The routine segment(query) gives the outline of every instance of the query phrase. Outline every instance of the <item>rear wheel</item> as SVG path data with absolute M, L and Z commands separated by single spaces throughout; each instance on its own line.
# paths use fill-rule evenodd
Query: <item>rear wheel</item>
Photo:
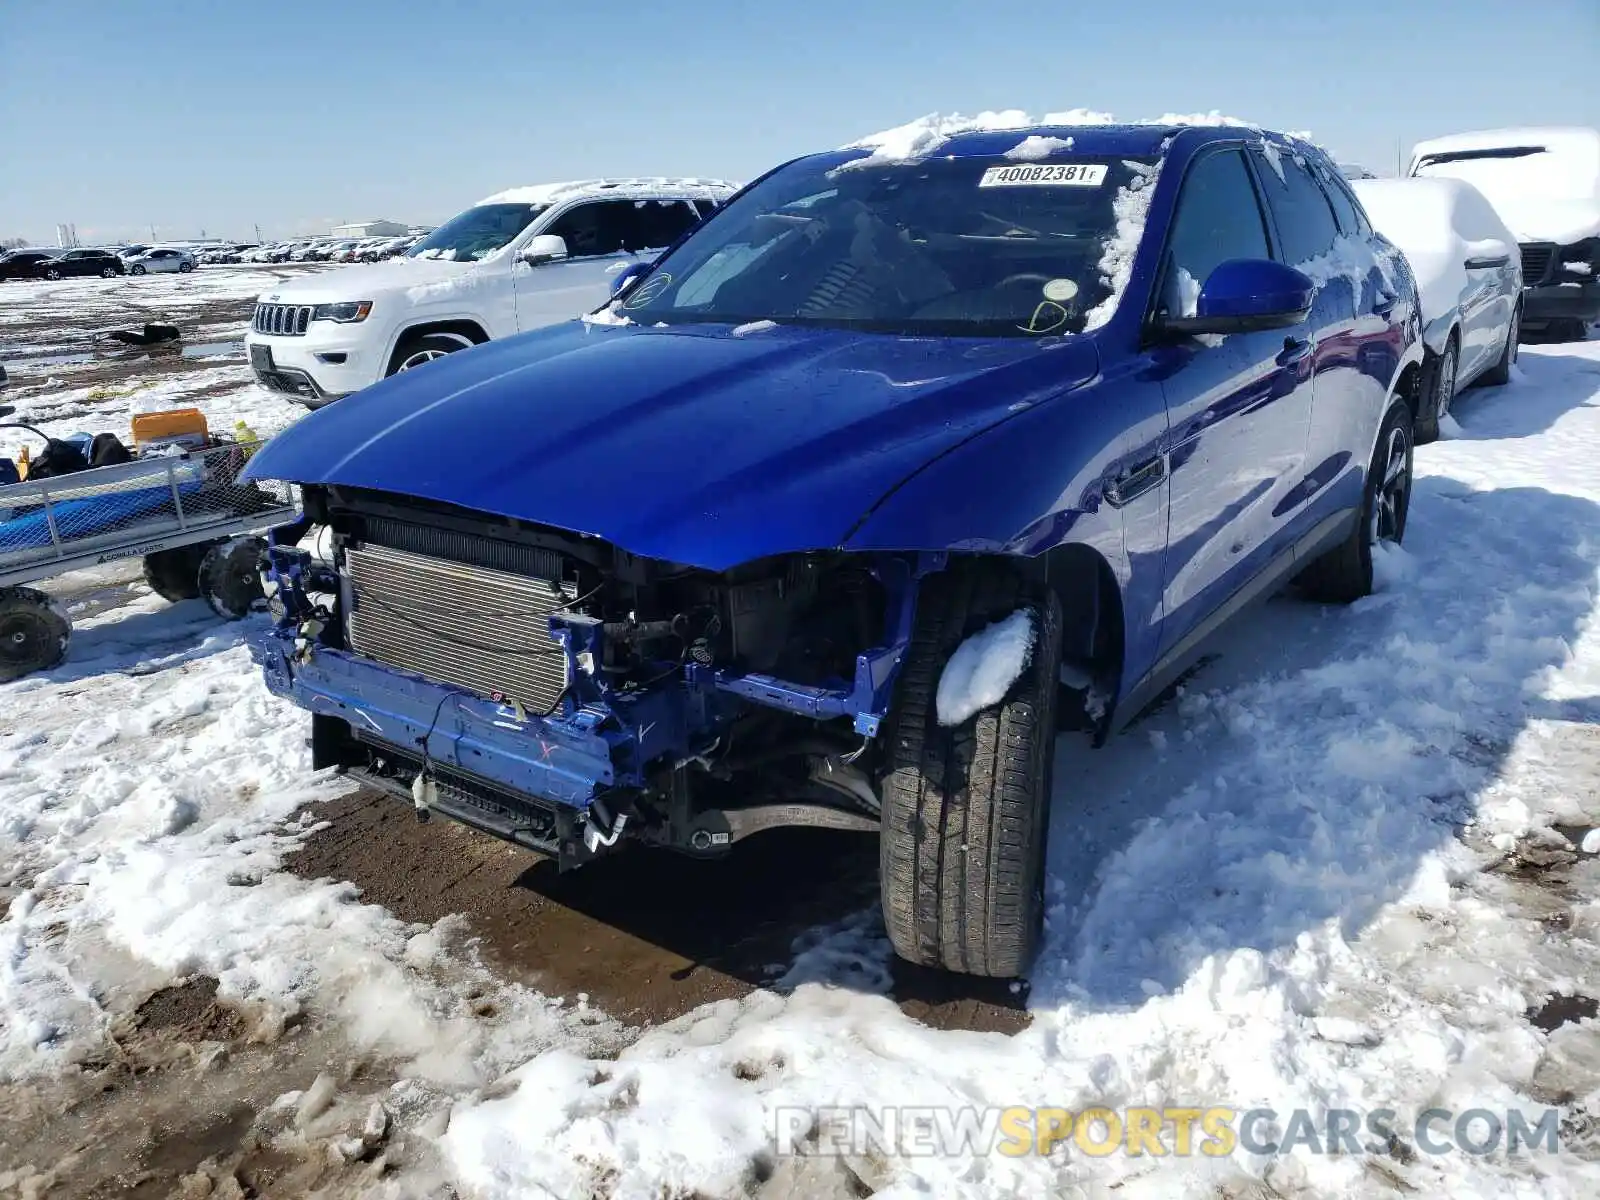
M 265 541 L 257 537 L 243 537 L 214 545 L 207 551 L 198 569 L 198 580 L 201 593 L 214 612 L 226 619 L 238 619 L 265 605 L 260 566 L 266 547 Z
M 1310 598 L 1331 603 L 1349 603 L 1371 594 L 1373 587 L 1373 556 L 1380 542 L 1397 546 L 1403 541 L 1411 491 L 1413 445 L 1410 412 L 1403 403 L 1394 403 L 1385 417 L 1367 476 L 1361 518 L 1346 540 L 1313 561 L 1300 576 L 1300 583 Z
M 912 963 L 983 976 L 1014 977 L 1027 970 L 1042 928 L 1044 872 L 1062 625 L 1060 601 L 1049 588 L 1027 586 L 1009 566 L 977 563 L 928 578 L 919 593 L 915 626 L 884 740 L 886 751 L 880 842 L 880 888 L 884 920 L 895 952 Z M 1034 644 L 1027 665 L 1000 702 L 951 727 L 939 724 L 936 696 L 945 664 L 967 636 L 1024 608 L 1033 616 Z
M 1514 307 L 1502 353 L 1498 361 L 1481 376 L 1481 381 L 1489 385 L 1507 385 L 1511 380 L 1511 371 L 1517 360 L 1520 335 L 1521 313 L 1521 305 L 1517 303 Z
M 159 551 L 146 555 L 143 560 L 144 579 L 154 592 L 173 603 L 201 596 L 199 573 L 201 564 L 214 543 L 203 543 Z
M 61 271 L 57 268 L 52 267 L 45 270 L 44 275 L 47 280 L 60 280 L 62 277 Z
M 462 334 L 444 332 L 432 332 L 404 339 L 396 349 L 390 363 L 388 374 L 393 374 L 413 369 L 460 350 L 470 348 L 476 344 L 472 339 Z
M 110 279 L 114 277 L 115 273 L 113 269 L 109 267 L 103 267 L 99 273 L 102 278 Z
M 1457 383 L 1459 356 L 1457 334 L 1452 330 L 1445 349 L 1432 364 L 1428 394 L 1423 400 L 1415 425 L 1415 444 L 1427 444 L 1437 439 L 1443 418 L 1449 414 Z
M 56 665 L 65 657 L 70 642 L 71 626 L 67 618 L 53 606 L 51 599 L 46 593 L 27 587 L 0 588 L 0 681 L 10 681 Z
M 195 268 L 192 263 L 184 262 L 179 264 L 178 271 L 181 273 L 186 273 L 191 271 Z

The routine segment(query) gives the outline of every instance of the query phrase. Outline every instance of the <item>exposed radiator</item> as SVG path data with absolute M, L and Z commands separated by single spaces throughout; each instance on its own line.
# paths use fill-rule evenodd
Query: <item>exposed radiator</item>
M 345 552 L 346 570 L 354 598 L 347 624 L 349 643 L 356 653 L 438 682 L 456 685 L 486 695 L 501 693 L 540 713 L 552 707 L 568 683 L 567 662 L 559 645 L 549 635 L 547 616 L 575 597 L 573 585 L 368 544 Z

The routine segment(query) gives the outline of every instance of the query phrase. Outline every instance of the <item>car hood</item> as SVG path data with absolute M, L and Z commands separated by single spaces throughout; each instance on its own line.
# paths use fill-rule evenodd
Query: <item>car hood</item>
M 480 263 L 430 259 L 412 259 L 403 258 L 372 264 L 360 264 L 277 282 L 258 297 L 264 303 L 309 304 L 373 299 L 380 295 L 462 279 L 481 269 Z
M 1572 244 L 1600 234 L 1600 199 L 1550 199 L 1528 196 L 1492 198 L 1502 219 L 1521 242 L 1550 242 L 1560 246 Z
M 1092 339 L 934 339 L 778 326 L 735 332 L 725 326 L 611 327 L 574 322 L 474 348 L 389 379 L 310 415 L 274 439 L 250 461 L 249 477 L 381 490 L 596 536 L 638 555 L 718 570 L 775 553 L 841 546 L 874 505 L 923 465 L 1009 416 L 1056 397 L 1096 376 L 1099 361 Z

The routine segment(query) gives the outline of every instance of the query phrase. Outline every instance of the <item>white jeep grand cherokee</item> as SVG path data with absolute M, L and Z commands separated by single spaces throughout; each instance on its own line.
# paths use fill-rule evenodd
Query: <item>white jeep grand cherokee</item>
M 316 274 L 278 284 L 259 298 L 245 343 L 257 381 L 315 409 L 391 374 L 485 341 L 569 319 L 601 305 L 609 295 L 612 278 L 633 263 L 651 259 L 730 197 L 737 185 L 703 179 L 612 179 L 522 187 L 490 196 L 435 230 L 399 259 Z

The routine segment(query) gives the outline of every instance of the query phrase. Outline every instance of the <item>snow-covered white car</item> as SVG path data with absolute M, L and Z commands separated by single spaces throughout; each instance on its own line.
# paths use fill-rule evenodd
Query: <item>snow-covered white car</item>
M 617 275 L 675 242 L 734 193 L 736 184 L 698 178 L 598 179 L 520 188 L 487 197 L 420 240 L 405 257 L 282 282 L 260 296 L 246 342 L 251 365 L 259 382 L 315 408 L 388 376 L 486 341 L 576 317 L 605 303 Z
M 1600 318 L 1600 129 L 1584 127 L 1504 128 L 1459 134 L 1421 142 L 1414 148 L 1409 175 L 1421 177 L 1449 177 L 1472 183 L 1489 201 L 1519 241 L 1524 288 L 1523 328 L 1547 330 L 1567 340 L 1583 340 L 1588 324 Z
M 1486 198 L 1473 186 L 1455 178 L 1353 179 L 1350 184 L 1376 229 L 1405 254 L 1416 278 L 1421 303 L 1426 351 L 1421 401 L 1417 414 L 1416 441 L 1433 441 L 1456 393 L 1475 381 L 1505 385 L 1517 356 L 1523 282 L 1516 239 Z

